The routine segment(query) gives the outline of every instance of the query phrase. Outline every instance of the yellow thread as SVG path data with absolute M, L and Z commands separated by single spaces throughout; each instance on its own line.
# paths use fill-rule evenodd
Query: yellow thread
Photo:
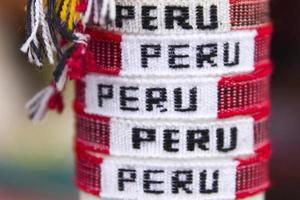
M 76 13 L 76 10 L 77 0 L 71 0 L 70 9 L 70 11 L 68 23 L 68 28 L 71 30 L 73 30 L 74 26 L 74 21 Z
M 60 15 L 61 20 L 65 22 L 67 20 L 68 10 L 69 5 L 70 1 L 71 0 L 64 0 L 62 8 Z
M 58 0 L 56 1 L 56 5 L 55 9 L 57 13 L 60 11 L 61 5 L 63 0 Z

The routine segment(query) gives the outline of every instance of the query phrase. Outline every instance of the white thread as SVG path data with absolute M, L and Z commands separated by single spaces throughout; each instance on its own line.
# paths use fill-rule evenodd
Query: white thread
M 178 121 L 167 122 L 163 121 L 162 122 L 145 120 L 144 121 L 134 120 L 136 121 L 113 118 L 110 121 L 110 146 L 109 144 L 110 155 L 121 156 L 129 156 L 161 158 L 192 158 L 233 157 L 248 156 L 254 154 L 254 120 L 250 117 L 238 117 L 225 120 L 201 121 L 186 122 Z M 168 130 L 176 131 L 171 134 L 173 140 L 178 140 L 178 142 L 171 142 L 171 147 L 177 151 L 173 152 L 163 146 L 171 141 L 164 139 Z M 193 138 L 205 140 L 207 134 L 209 138 L 207 142 L 202 142 L 203 146 L 199 147 L 197 141 L 195 144 Z M 217 134 L 217 129 L 224 131 L 225 140 L 222 140 L 220 135 Z M 233 134 L 232 130 L 236 130 L 237 139 L 235 140 Z M 224 142 L 223 148 L 218 147 L 218 142 L 220 145 L 220 142 Z M 236 141 L 236 145 L 231 145 L 231 141 Z M 193 135 L 193 131 L 198 131 L 197 134 Z M 189 142 L 193 142 L 192 143 L 189 148 Z M 202 135 L 199 131 L 202 130 Z
M 164 36 L 141 36 L 123 35 L 121 44 L 122 54 L 122 65 L 120 74 L 126 76 L 141 76 L 156 75 L 160 76 L 191 75 L 198 75 L 213 76 L 229 74 L 236 74 L 254 71 L 254 59 L 255 43 L 254 39 L 256 35 L 256 31 L 238 31 L 234 32 L 217 34 L 203 34 L 178 36 L 174 35 Z M 169 53 L 173 45 L 187 45 L 187 47 L 181 48 L 177 47 L 174 53 Z M 143 45 L 150 45 L 159 46 L 160 50 L 154 54 L 154 47 L 143 47 Z M 175 63 L 171 62 L 171 57 L 174 56 L 183 55 L 187 55 L 187 58 L 174 58 Z M 148 55 L 156 55 L 156 57 L 149 58 L 142 53 L 146 50 Z M 216 47 L 217 51 L 216 56 L 211 50 Z M 206 55 L 213 55 L 209 57 L 210 61 L 204 58 Z M 213 47 L 201 47 L 207 45 L 216 45 Z M 198 48 L 200 48 L 204 51 L 202 55 Z M 225 57 L 229 56 L 229 61 L 225 61 Z M 226 51 L 225 45 L 229 47 Z M 180 67 L 179 65 L 185 65 L 184 67 Z M 147 64 L 142 63 L 146 60 Z
M 50 99 L 54 94 L 55 93 L 55 89 L 51 85 L 47 87 L 34 96 L 26 105 L 26 109 L 28 110 L 29 114 L 33 122 L 38 122 L 43 119 L 47 111 L 48 105 L 48 103 Z
M 218 100 L 218 90 L 217 86 L 220 78 L 163 78 L 157 79 L 149 78 L 145 79 L 141 78 L 133 78 L 111 77 L 103 75 L 93 74 L 89 74 L 84 79 L 86 83 L 85 94 L 86 106 L 85 111 L 90 114 L 95 114 L 113 117 L 117 117 L 134 118 L 138 119 L 143 118 L 171 118 L 190 119 L 217 118 Z M 152 98 L 160 97 L 165 99 L 163 101 L 152 105 L 148 92 L 151 92 Z M 121 90 L 130 98 L 132 97 L 137 99 L 129 100 L 125 100 L 127 105 L 122 105 L 122 100 L 124 100 L 124 96 L 120 95 Z M 100 99 L 99 92 L 103 92 L 113 93 L 111 98 L 106 98 Z M 180 95 L 181 100 L 175 98 L 176 92 L 180 92 Z M 105 90 L 105 86 L 99 91 L 99 85 L 105 85 L 109 87 Z M 103 105 L 99 106 L 99 101 L 102 101 Z M 189 108 L 192 107 L 190 111 L 183 111 Z M 175 100 L 182 101 L 180 102 L 175 102 Z M 124 91 L 128 87 L 128 91 Z M 190 96 L 193 100 L 189 99 Z M 156 91 L 157 89 L 161 91 Z
M 33 41 L 37 47 L 39 46 L 38 41 L 36 37 L 39 27 L 41 27 L 42 33 L 43 42 L 45 47 L 46 53 L 46 55 L 50 64 L 54 64 L 54 58 L 55 46 L 50 33 L 49 26 L 47 23 L 45 13 L 44 15 L 43 1 L 41 0 L 36 0 L 34 4 L 32 5 L 31 12 L 33 13 L 31 17 L 32 17 L 31 27 L 32 31 L 31 35 L 28 37 L 26 41 L 22 46 L 20 50 L 24 53 L 27 53 L 29 61 L 34 61 L 37 66 L 41 66 L 42 64 L 37 57 L 33 51 L 32 51 L 30 46 Z
M 182 161 L 164 160 L 141 160 L 122 158 L 106 157 L 101 165 L 101 197 L 108 198 L 134 199 L 141 200 L 152 200 L 169 199 L 180 200 L 185 199 L 196 200 L 200 199 L 207 200 L 213 200 L 217 199 L 228 200 L 235 200 L 236 186 L 237 161 L 223 160 L 212 160 L 208 161 L 200 160 L 186 160 Z M 187 193 L 180 188 L 178 193 L 172 191 L 175 182 L 172 179 L 176 173 L 182 171 L 190 171 L 192 178 L 192 183 L 188 184 L 191 193 Z M 156 181 L 163 181 L 160 183 L 151 185 L 150 190 L 163 191 L 161 194 L 145 193 L 144 176 L 147 170 L 161 171 L 157 174 L 153 173 L 150 175 L 150 179 Z M 207 194 L 200 192 L 200 183 L 205 184 L 206 189 L 214 189 L 215 187 L 208 183 L 207 178 L 212 176 L 213 173 L 218 173 L 218 177 L 213 178 L 213 181 L 218 183 L 217 186 L 218 190 Z M 120 177 L 130 178 L 131 173 L 135 175 L 135 179 L 131 182 L 122 182 L 122 189 L 120 189 Z M 208 177 L 201 181 L 199 175 L 205 171 L 206 171 Z M 125 172 L 121 170 L 134 170 L 131 172 Z M 121 177 L 120 172 L 124 172 Z M 187 177 L 184 176 L 182 179 Z
M 78 199 L 83 200 L 121 200 L 119 199 L 107 199 L 98 197 L 87 193 L 82 191 L 80 191 L 79 194 L 80 198 Z M 251 197 L 245 198 L 242 200 L 265 200 L 265 194 L 258 194 L 258 195 Z M 180 199 L 183 200 L 187 200 L 186 198 L 182 198 L 184 199 Z M 133 200 L 131 199 L 125 199 L 128 200 Z M 126 200 L 124 199 L 122 198 L 122 200 Z

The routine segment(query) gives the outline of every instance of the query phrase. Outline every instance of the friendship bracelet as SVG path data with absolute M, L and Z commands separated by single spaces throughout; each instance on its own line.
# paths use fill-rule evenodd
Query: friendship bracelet
M 266 64 L 262 69 L 251 74 L 228 77 L 216 78 L 208 77 L 198 78 L 194 77 L 188 78 L 157 78 L 153 79 L 116 77 L 94 74 L 88 74 L 84 79 L 84 84 L 78 83 L 77 85 L 81 85 L 85 88 L 77 88 L 75 106 L 84 109 L 86 113 L 104 116 L 140 119 L 195 119 L 222 118 L 240 115 L 250 115 L 257 112 L 269 104 L 269 76 L 271 72 L 270 64 Z
M 269 59 L 269 48 L 272 29 L 271 24 L 258 29 L 250 31 L 237 31 L 225 33 L 198 34 L 196 35 L 167 35 L 163 36 L 135 35 L 120 35 L 91 28 L 86 31 L 91 37 L 89 48 L 93 53 L 95 60 L 85 67 L 86 71 L 116 75 L 131 76 L 145 76 L 156 75 L 163 76 L 186 75 L 215 75 L 237 74 L 251 72 L 261 63 Z
M 79 194 L 80 198 L 78 199 L 83 200 L 108 200 L 108 199 L 102 198 L 101 199 L 98 197 L 82 191 L 81 190 Z M 260 194 L 250 197 L 242 199 L 244 200 L 265 200 L 265 194 L 263 193 L 261 194 Z M 116 199 L 109 199 L 110 200 L 118 200 Z M 188 200 L 185 198 L 183 199 L 181 200 Z
M 137 159 L 116 157 L 102 157 L 77 149 L 76 170 L 76 182 L 78 187 L 83 191 L 104 198 L 139 200 L 172 199 L 178 200 L 187 198 L 193 200 L 199 199 L 212 200 L 219 199 L 230 200 L 248 197 L 265 191 L 269 187 L 268 168 L 269 146 L 256 156 L 245 160 L 224 160 L 220 159 L 214 160 L 182 160 L 178 161 L 174 160 Z
M 125 33 L 156 34 L 185 34 L 214 31 L 221 32 L 225 32 L 233 30 L 246 29 L 254 29 L 263 25 L 270 21 L 269 14 L 269 0 L 197 0 L 193 1 L 179 0 L 116 0 L 116 20 L 110 25 L 106 29 L 118 32 Z
M 121 119 L 87 114 L 81 110 L 76 110 L 76 145 L 82 149 L 89 150 L 113 156 L 119 156 L 153 158 L 191 158 L 234 157 L 249 156 L 269 144 L 268 131 L 268 119 L 269 111 L 267 109 L 252 117 L 236 117 L 223 120 L 189 121 L 190 122 L 178 121 L 131 120 Z

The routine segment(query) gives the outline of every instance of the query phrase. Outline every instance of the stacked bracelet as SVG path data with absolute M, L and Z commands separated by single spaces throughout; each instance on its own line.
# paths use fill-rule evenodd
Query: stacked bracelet
M 78 110 L 76 116 L 76 144 L 83 149 L 110 155 L 115 156 L 121 156 L 147 158 L 202 158 L 239 157 L 252 155 L 269 144 L 268 135 L 268 109 L 252 117 L 236 117 L 224 120 L 217 120 L 191 121 L 187 122 L 174 120 L 170 121 L 140 120 L 130 120 L 93 115 L 87 114 L 82 111 Z
M 195 200 L 200 198 L 209 200 L 214 199 L 226 199 L 230 200 L 244 198 L 265 191 L 269 186 L 268 169 L 269 147 L 265 147 L 259 154 L 246 160 L 224 160 L 220 159 L 214 160 L 179 160 L 152 160 L 137 159 L 114 157 L 100 157 L 77 148 L 76 169 L 76 181 L 79 188 L 84 191 L 101 197 L 102 198 L 145 200 L 166 199 L 187 199 Z
M 212 77 L 194 78 L 196 77 L 170 78 L 136 78 L 114 77 L 96 74 L 88 74 L 82 81 L 78 81 L 76 91 L 76 99 L 75 106 L 80 109 L 84 109 L 86 113 L 104 116 L 140 119 L 164 118 L 167 119 L 193 119 L 224 118 L 239 115 L 250 115 L 261 111 L 261 109 L 269 105 L 269 76 L 271 72 L 271 68 L 269 64 L 265 64 L 260 70 L 250 74 L 222 78 Z
M 213 76 L 251 72 L 262 63 L 269 59 L 269 52 L 270 36 L 272 32 L 272 25 L 267 25 L 256 30 L 244 31 L 239 31 L 224 33 L 220 33 L 185 35 L 158 35 L 154 36 L 144 35 L 120 35 L 91 28 L 86 31 L 91 37 L 89 44 L 89 48 L 93 53 L 95 62 L 91 62 L 88 66 L 84 66 L 87 72 L 93 72 L 125 76 L 169 76 L 198 75 Z
M 233 30 L 246 29 L 251 29 L 259 27 L 269 22 L 269 7 L 268 0 L 196 0 L 194 1 L 178 0 L 116 0 L 116 20 L 106 28 L 109 30 L 124 33 L 162 34 L 181 34 L 205 32 L 225 32 Z

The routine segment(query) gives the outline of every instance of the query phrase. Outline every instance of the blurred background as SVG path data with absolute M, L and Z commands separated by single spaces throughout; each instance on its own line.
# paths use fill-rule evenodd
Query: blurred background
M 43 123 L 34 125 L 27 120 L 24 106 L 27 100 L 39 90 L 46 86 L 50 79 L 50 71 L 38 71 L 34 66 L 30 66 L 22 54 L 18 50 L 24 40 L 24 10 L 25 0 L 0 0 L 0 138 L 0 200 L 75 200 L 77 195 L 76 191 L 72 183 L 73 179 L 73 160 L 72 151 L 73 129 L 73 116 L 71 110 L 71 102 L 73 85 L 69 84 L 65 95 L 66 109 L 62 116 L 58 117 L 53 113 L 48 114 L 46 119 Z M 272 55 L 275 65 L 275 71 L 272 83 L 272 100 L 273 104 L 271 126 L 271 135 L 273 142 L 273 156 L 271 162 L 271 175 L 273 183 L 273 187 L 267 195 L 267 200 L 300 200 L 300 158 L 300 49 L 300 0 L 272 0 L 271 5 L 274 24 L 274 35 L 272 45 Z

